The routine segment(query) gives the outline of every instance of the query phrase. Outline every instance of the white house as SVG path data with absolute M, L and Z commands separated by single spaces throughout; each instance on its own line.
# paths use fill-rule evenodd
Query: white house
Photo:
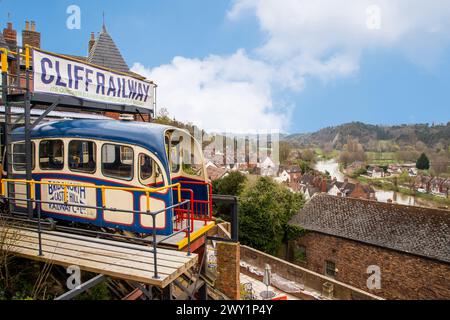
M 340 194 L 342 194 L 342 192 L 338 187 L 336 184 L 333 184 L 331 188 L 328 190 L 328 194 L 330 195 L 337 196 Z
M 367 169 L 367 175 L 372 178 L 383 178 L 384 176 L 384 170 L 381 168 L 377 166 L 372 166 Z
M 271 157 L 266 157 L 266 159 L 259 165 L 260 171 L 261 172 L 260 175 L 263 176 L 267 176 L 274 177 L 277 173 L 278 169 L 274 162 L 269 158 Z
M 289 183 L 290 181 L 290 174 L 286 171 L 288 170 L 283 170 L 283 171 L 278 177 L 274 178 L 275 181 L 279 183 L 283 183 L 285 182 Z

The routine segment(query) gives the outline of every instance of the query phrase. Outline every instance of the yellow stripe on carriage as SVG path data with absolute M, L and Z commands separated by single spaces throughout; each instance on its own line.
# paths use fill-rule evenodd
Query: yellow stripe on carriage
M 34 185 L 47 185 L 60 186 L 64 188 L 64 202 L 67 203 L 68 201 L 68 187 L 80 187 L 96 189 L 100 189 L 102 196 L 102 203 L 104 206 L 105 200 L 105 190 L 114 190 L 136 192 L 143 192 L 146 194 L 147 206 L 147 211 L 151 210 L 150 209 L 150 193 L 154 193 L 170 189 L 177 189 L 178 202 L 181 202 L 181 184 L 177 183 L 166 186 L 155 188 L 130 187 L 100 186 L 93 185 L 87 184 L 78 184 L 63 182 L 54 182 L 40 181 L 20 179 L 1 179 L 1 196 L 6 196 L 6 183 L 21 183 L 26 185 L 30 185 L 31 189 L 31 200 L 34 200 Z

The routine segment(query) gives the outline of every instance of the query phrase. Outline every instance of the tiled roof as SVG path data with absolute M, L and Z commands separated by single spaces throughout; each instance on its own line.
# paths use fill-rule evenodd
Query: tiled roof
M 394 204 L 358 199 L 339 197 L 318 193 L 308 202 L 300 212 L 291 219 L 290 224 L 298 225 L 308 230 L 319 232 L 386 248 L 439 260 L 450 263 L 450 211 Z
M 207 169 L 207 174 L 209 179 L 213 181 L 221 178 L 227 173 L 227 169 L 226 171 L 225 169 L 212 166 L 208 166 Z
M 89 54 L 87 61 L 90 63 L 102 66 L 111 69 L 127 73 L 129 72 L 129 68 L 116 45 L 104 26 Z
M 345 193 L 345 195 L 347 195 L 351 194 L 354 190 L 356 186 L 356 185 L 347 181 L 345 182 L 337 182 L 335 183 L 337 187 L 341 190 L 341 192 Z
M 316 178 L 312 175 L 308 173 L 306 175 L 305 173 L 302 177 L 301 176 L 300 183 L 305 185 L 312 184 L 313 184 L 314 178 Z

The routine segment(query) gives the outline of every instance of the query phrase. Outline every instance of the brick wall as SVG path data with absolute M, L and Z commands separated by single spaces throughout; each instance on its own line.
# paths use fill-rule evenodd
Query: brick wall
M 291 253 L 294 244 L 306 247 L 306 263 L 298 263 L 317 273 L 324 274 L 325 262 L 327 260 L 334 262 L 338 270 L 335 279 L 366 291 L 369 291 L 367 287 L 367 280 L 370 275 L 366 273 L 368 265 L 379 265 L 381 272 L 381 289 L 369 290 L 374 294 L 389 299 L 450 299 L 450 264 L 443 263 L 396 251 L 364 244 L 354 241 L 343 239 L 314 232 L 309 232 L 289 245 Z
M 120 116 L 120 113 L 114 112 L 106 112 L 105 111 L 104 116 L 109 117 L 113 119 L 118 120 Z
M 217 277 L 215 283 L 215 288 L 223 293 L 229 298 L 235 300 L 240 300 L 240 247 L 239 243 L 217 242 Z
M 277 274 L 285 279 L 295 282 L 299 284 L 303 284 L 307 287 L 319 292 L 323 292 L 323 286 L 326 282 L 333 284 L 333 296 L 335 299 L 346 300 L 366 300 L 379 299 L 379 297 L 338 281 L 334 280 L 302 267 L 276 257 L 246 246 L 241 246 L 241 260 L 253 266 L 263 269 L 267 263 L 272 267 L 272 272 Z M 301 293 L 289 293 L 304 300 L 308 297 Z M 240 271 L 254 277 L 254 275 L 246 273 L 244 267 Z
M 28 45 L 39 48 L 41 47 L 41 34 L 35 30 L 35 24 L 33 21 L 31 24 L 31 28 L 30 30 L 29 22 L 26 22 L 26 26 L 25 30 L 22 31 L 22 45 L 24 48 L 27 44 Z
M 3 35 L 5 40 L 9 46 L 11 50 L 16 51 L 17 43 L 17 32 L 14 28 L 13 30 L 13 26 L 11 22 L 8 22 L 7 25 L 7 29 L 6 27 L 3 31 Z

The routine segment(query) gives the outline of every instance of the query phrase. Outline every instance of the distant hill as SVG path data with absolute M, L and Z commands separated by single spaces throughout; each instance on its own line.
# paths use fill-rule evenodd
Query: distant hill
M 326 144 L 332 144 L 334 148 L 339 149 L 346 143 L 348 138 L 357 139 L 366 149 L 370 149 L 373 142 L 384 141 L 390 141 L 400 146 L 414 145 L 420 141 L 430 147 L 440 143 L 447 148 L 450 144 L 450 122 L 445 125 L 432 125 L 424 124 L 406 125 L 384 126 L 367 124 L 360 122 L 354 122 L 325 128 L 313 133 L 301 134 L 293 134 L 284 137 L 284 140 L 289 142 L 298 147 L 303 147 L 322 146 Z

